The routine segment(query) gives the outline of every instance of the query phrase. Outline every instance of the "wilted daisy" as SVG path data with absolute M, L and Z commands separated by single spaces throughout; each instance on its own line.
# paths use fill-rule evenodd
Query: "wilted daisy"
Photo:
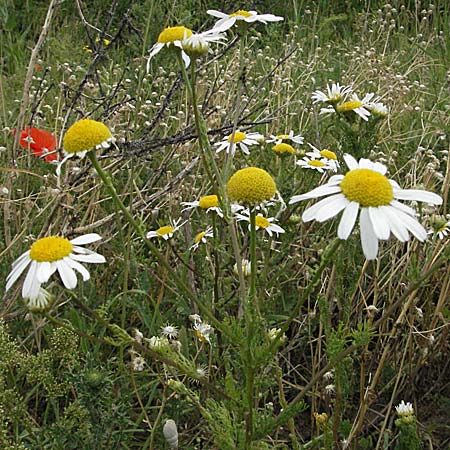
M 308 144 L 312 150 L 311 152 L 306 152 L 306 155 L 314 159 L 323 159 L 327 162 L 330 167 L 331 165 L 336 173 L 338 166 L 339 168 L 339 163 L 337 159 L 337 155 L 332 151 L 328 149 L 326 149 L 320 150 L 313 145 L 309 143 Z
M 201 243 L 205 243 L 207 242 L 207 238 L 213 237 L 213 231 L 212 227 L 206 227 L 208 228 L 204 231 L 200 232 L 196 235 L 194 239 L 194 243 L 190 248 L 190 250 L 196 250 Z
M 375 117 L 384 118 L 388 115 L 389 111 L 387 107 L 382 103 L 378 101 L 371 103 L 365 107 L 371 112 L 371 114 Z
M 166 338 L 171 339 L 175 339 L 178 337 L 179 331 L 177 327 L 169 324 L 167 324 L 161 327 L 161 335 Z
M 257 214 L 255 217 L 255 229 L 257 230 L 261 229 L 267 232 L 270 237 L 272 237 L 274 232 L 277 235 L 286 231 L 281 227 L 275 223 L 273 223 L 277 220 L 273 217 L 269 218 L 265 218 L 262 214 Z M 242 214 L 239 213 L 234 216 L 239 221 L 245 221 L 249 223 L 249 230 L 250 228 L 250 213 Z
M 248 146 L 258 145 L 265 138 L 259 133 L 254 132 L 252 133 L 246 133 L 236 130 L 235 134 L 230 134 L 221 141 L 213 145 L 217 147 L 216 152 L 218 153 L 224 150 L 228 153 L 234 154 L 237 146 L 246 154 L 249 155 L 250 153 Z
M 221 43 L 226 37 L 222 32 L 229 28 L 214 28 L 205 32 L 199 33 L 193 33 L 189 36 L 185 35 L 181 42 L 181 46 L 185 54 L 189 57 L 196 58 L 200 57 L 204 55 L 210 50 L 209 45 L 211 43 Z M 185 64 L 189 65 L 189 61 L 185 60 Z
M 146 236 L 148 239 L 156 237 L 165 239 L 166 240 L 170 239 L 174 234 L 177 230 L 178 231 L 185 222 L 181 223 L 181 218 L 180 218 L 175 221 L 170 220 L 170 225 L 163 226 L 155 230 L 148 232 Z
M 46 294 L 41 289 L 41 284 L 46 283 L 57 270 L 66 289 L 74 289 L 77 284 L 77 272 L 81 273 L 83 281 L 89 280 L 90 276 L 89 272 L 81 263 L 105 263 L 105 258 L 101 255 L 80 246 L 95 242 L 102 238 L 94 233 L 81 236 L 71 240 L 58 236 L 52 236 L 39 239 L 33 243 L 30 249 L 19 257 L 12 265 L 12 270 L 7 278 L 6 289 L 7 292 L 19 278 L 28 266 L 30 266 L 22 287 L 22 296 L 27 302 L 39 304 L 46 300 Z
M 63 151 L 65 155 L 63 159 L 58 165 L 56 172 L 59 177 L 62 165 L 70 158 L 76 156 L 83 158 L 87 152 L 97 149 L 105 149 L 110 147 L 110 146 L 115 140 L 107 126 L 100 122 L 89 119 L 81 119 L 73 124 L 66 132 L 63 139 Z
M 170 345 L 169 340 L 165 337 L 153 336 L 150 338 L 145 340 L 152 349 L 155 350 L 166 348 Z
M 271 199 L 276 194 L 276 186 L 275 182 L 269 173 L 262 169 L 254 167 L 249 167 L 237 171 L 232 175 L 227 183 L 227 192 L 230 199 L 239 203 L 250 205 L 257 205 Z
M 248 277 L 251 275 L 251 263 L 250 261 L 246 259 L 241 259 L 243 276 L 247 278 Z M 236 262 L 233 267 L 233 272 L 237 277 L 238 275 L 238 267 Z
M 195 376 L 189 378 L 194 383 L 198 384 L 201 380 L 206 380 L 208 377 L 209 372 L 208 368 L 209 367 L 205 365 L 201 365 L 195 368 Z
M 54 298 L 48 291 L 40 287 L 38 294 L 34 297 L 23 298 L 23 301 L 29 310 L 33 312 L 37 312 L 44 311 L 49 309 L 53 302 Z
M 268 143 L 272 143 L 279 144 L 287 142 L 285 141 L 292 142 L 293 142 L 297 144 L 303 144 L 304 140 L 304 138 L 300 135 L 294 135 L 294 131 L 292 130 L 287 134 L 273 135 L 271 134 L 269 138 L 265 141 Z
M 333 175 L 326 184 L 314 189 L 308 193 L 292 197 L 289 203 L 292 204 L 303 200 L 329 196 L 314 205 L 306 209 L 302 216 L 303 221 L 307 222 L 314 219 L 322 223 L 344 211 L 338 227 L 338 238 L 346 240 L 354 228 L 360 209 L 360 233 L 363 252 L 367 259 L 376 259 L 378 252 L 378 240 L 388 240 L 391 233 L 402 242 L 409 241 L 409 231 L 422 242 L 426 239 L 427 233 L 423 226 L 417 221 L 415 210 L 410 207 L 399 202 L 398 200 L 415 200 L 437 205 L 442 204 L 442 198 L 438 195 L 427 191 L 411 189 L 401 189 L 399 185 L 385 176 L 387 169 L 383 164 L 362 158 L 357 162 L 351 155 L 345 154 L 344 159 L 350 170 L 344 175 Z
M 395 407 L 398 416 L 410 416 L 414 414 L 414 410 L 412 404 L 409 402 L 405 403 L 403 399 L 398 406 Z
M 332 83 L 331 87 L 327 84 L 327 93 L 319 90 L 315 91 L 312 95 L 313 103 L 317 103 L 319 102 L 332 104 L 336 104 L 342 100 L 346 95 L 350 93 L 352 89 L 350 86 L 342 86 L 338 83 Z
M 330 163 L 330 161 L 325 158 L 321 158 L 311 157 L 306 156 L 299 160 L 295 164 L 305 169 L 312 169 L 317 171 L 323 173 L 327 170 L 332 170 L 336 171 L 336 168 L 334 164 Z
M 214 28 L 221 28 L 225 27 L 230 28 L 237 22 L 243 22 L 249 24 L 260 22 L 266 24 L 269 22 L 276 22 L 284 20 L 284 17 L 277 16 L 270 14 L 259 14 L 255 11 L 238 10 L 231 14 L 226 14 L 216 10 L 207 10 L 208 14 L 219 19 L 214 26 Z

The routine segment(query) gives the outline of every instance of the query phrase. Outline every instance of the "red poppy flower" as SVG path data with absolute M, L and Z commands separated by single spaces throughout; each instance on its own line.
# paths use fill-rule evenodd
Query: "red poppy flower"
M 56 148 L 57 144 L 56 138 L 50 132 L 36 128 L 29 128 L 27 125 L 21 133 L 20 145 L 24 148 L 32 150 L 35 156 L 42 157 L 45 161 L 49 162 L 58 160 L 58 156 L 56 152 L 52 153 Z

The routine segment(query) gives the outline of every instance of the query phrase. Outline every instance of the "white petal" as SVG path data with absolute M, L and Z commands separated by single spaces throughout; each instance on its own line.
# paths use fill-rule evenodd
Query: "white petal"
M 316 213 L 315 217 L 318 222 L 323 222 L 337 215 L 347 206 L 349 202 L 342 193 L 328 198 L 329 202 L 328 202 Z
M 421 241 L 425 241 L 427 237 L 427 233 L 424 227 L 414 218 L 407 214 L 397 209 L 396 214 L 398 218 L 403 224 L 415 237 Z
M 97 263 L 104 263 L 106 262 L 105 258 L 101 255 L 94 252 L 85 255 L 77 254 L 71 254 L 70 257 L 73 261 L 74 260 L 82 262 L 93 263 L 99 264 Z
M 390 228 L 395 237 L 402 242 L 405 242 L 409 240 L 409 234 L 407 229 L 404 225 L 401 219 L 397 214 L 396 208 L 389 206 L 381 206 L 390 226 Z
M 365 158 L 361 158 L 359 161 L 359 168 L 363 168 L 372 170 L 373 164 L 371 160 Z
M 22 297 L 24 298 L 28 298 L 33 291 L 34 290 L 37 279 L 36 278 L 37 262 L 33 260 L 31 263 L 30 267 L 24 281 L 22 288 Z
M 385 175 L 387 171 L 387 167 L 384 165 L 378 162 L 374 162 L 376 163 L 373 163 L 372 170 L 376 171 L 379 173 L 383 175 Z
M 359 167 L 358 163 L 354 157 L 352 155 L 348 154 L 344 154 L 343 157 L 343 158 L 349 169 L 350 170 L 358 169 Z
M 394 197 L 398 199 L 407 200 L 419 201 L 424 202 L 431 204 L 440 205 L 442 204 L 442 198 L 438 195 L 434 193 L 422 190 L 408 189 L 400 189 L 402 190 L 394 189 Z
M 341 184 L 339 183 L 343 180 L 344 176 L 345 175 L 334 175 L 330 177 L 327 183 L 327 185 L 332 185 Z
M 74 245 L 84 245 L 90 243 L 95 242 L 101 239 L 102 239 L 101 236 L 95 233 L 89 233 L 91 234 L 86 234 L 70 240 L 70 243 Z
M 190 67 L 189 66 L 191 61 L 189 56 L 182 50 L 181 53 L 182 58 L 186 68 Z
M 37 266 L 36 277 L 38 281 L 42 284 L 47 282 L 56 269 L 56 265 L 46 261 L 43 262 L 39 262 Z
M 354 227 L 357 217 L 359 209 L 359 202 L 350 202 L 345 208 L 340 221 L 338 228 L 338 237 L 345 240 L 349 237 Z
M 320 197 L 331 194 L 334 194 L 338 192 L 341 192 L 341 188 L 338 186 L 326 184 L 318 187 L 307 193 L 295 196 L 293 196 L 289 202 L 289 204 L 295 203 L 302 200 L 311 199 Z
M 309 208 L 305 210 L 302 216 L 302 221 L 307 222 L 317 218 L 317 214 L 321 218 L 320 212 L 323 208 L 327 209 L 329 205 L 333 205 L 333 204 L 337 199 L 339 204 L 342 200 L 343 194 L 339 194 L 323 199 Z M 332 210 L 333 214 L 328 217 L 328 218 L 332 217 L 337 214 L 343 209 L 344 205 L 343 207 L 337 210 L 330 209 Z
M 412 208 L 399 202 L 395 200 L 393 200 L 392 202 L 391 200 L 390 206 L 392 206 L 396 209 L 399 209 L 408 214 L 414 217 L 418 215 L 417 214 L 416 211 Z
M 64 285 L 67 289 L 73 289 L 76 287 L 77 283 L 77 278 L 75 273 L 73 269 L 63 260 L 58 260 L 57 262 L 56 260 L 56 265 L 61 278 Z
M 83 281 L 86 281 L 90 279 L 90 275 L 87 269 L 77 261 L 70 257 L 66 257 L 65 259 L 64 257 L 65 262 L 71 267 L 77 271 L 82 275 Z
M 208 14 L 214 17 L 219 18 L 227 18 L 230 16 L 226 14 L 216 10 L 210 9 L 211 10 L 207 10 L 207 14 Z
M 363 252 L 366 258 L 370 260 L 376 259 L 378 251 L 378 240 L 373 229 L 369 216 L 368 209 L 362 207 L 360 217 L 360 235 Z
M 250 152 L 247 146 L 242 142 L 240 144 L 241 150 L 242 150 L 244 154 L 249 155 L 250 153 Z
M 17 266 L 22 263 L 23 260 L 27 259 L 29 260 L 30 251 L 28 249 L 28 251 L 24 253 L 12 263 L 12 269 L 13 269 Z
M 389 223 L 384 215 L 383 210 L 377 207 L 368 207 L 368 214 L 374 231 L 377 238 L 381 240 L 385 240 L 389 239 L 390 234 L 390 230 Z
M 23 255 L 16 261 L 17 263 L 20 259 L 20 263 L 16 264 L 11 271 L 7 277 L 7 281 L 5 291 L 8 291 L 11 287 L 17 280 L 28 266 L 32 260 L 28 257 L 23 259 Z

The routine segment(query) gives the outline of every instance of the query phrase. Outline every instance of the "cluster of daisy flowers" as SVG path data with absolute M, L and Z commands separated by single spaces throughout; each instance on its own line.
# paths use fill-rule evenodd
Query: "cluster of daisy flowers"
M 313 103 L 319 103 L 327 105 L 320 109 L 320 114 L 355 114 L 365 121 L 368 121 L 371 115 L 378 118 L 385 118 L 388 114 L 388 108 L 381 102 L 381 98 L 373 93 L 369 93 L 360 98 L 357 94 L 353 92 L 351 86 L 342 86 L 338 83 L 332 83 L 330 88 L 328 84 L 326 92 L 318 90 L 312 94 Z

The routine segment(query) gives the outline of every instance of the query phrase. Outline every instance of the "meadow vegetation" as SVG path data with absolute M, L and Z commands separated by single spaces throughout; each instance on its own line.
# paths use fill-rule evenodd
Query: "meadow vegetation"
M 170 2 L 109 0 L 81 1 L 0 0 L 0 205 L 0 275 L 3 299 L 0 311 L 0 449 L 377 449 L 450 449 L 449 323 L 450 273 L 449 158 L 450 118 L 450 4 L 446 1 L 283 1 L 175 0 Z M 191 61 L 187 68 L 179 47 L 165 46 L 149 60 L 149 53 L 166 27 L 183 26 L 202 33 L 213 28 L 218 18 L 206 13 L 210 8 L 229 14 L 241 10 L 219 43 L 209 42 L 209 54 L 194 42 L 186 51 Z M 317 197 L 302 195 L 338 179 L 343 201 L 356 203 L 361 213 L 351 234 L 337 216 L 337 202 L 313 210 Z M 54 153 L 36 149 L 19 133 L 27 127 L 48 131 L 56 138 Z M 24 263 L 39 264 L 43 279 L 26 275 L 10 276 Z M 250 10 L 285 18 L 264 23 L 243 21 Z M 31 253 L 12 268 L 12 263 L 31 248 Z M 326 89 L 336 82 L 334 98 Z M 374 212 L 393 204 L 392 212 Z

